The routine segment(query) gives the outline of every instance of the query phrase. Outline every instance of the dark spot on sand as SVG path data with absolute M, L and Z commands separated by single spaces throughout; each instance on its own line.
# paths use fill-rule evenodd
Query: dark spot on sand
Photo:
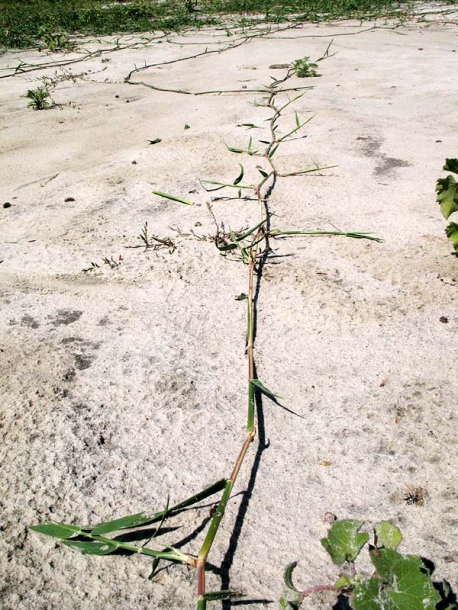
M 40 324 L 32 317 L 26 314 L 22 317 L 21 321 L 21 325 L 24 326 L 34 329 L 35 329 L 39 328 Z
M 81 316 L 83 312 L 82 311 L 65 309 L 58 310 L 55 318 L 51 320 L 51 324 L 55 326 L 66 325 L 76 322 Z
M 3 202 L 3 207 L 4 209 L 9 208 L 13 205 L 9 202 L 5 202 L 4 204 Z

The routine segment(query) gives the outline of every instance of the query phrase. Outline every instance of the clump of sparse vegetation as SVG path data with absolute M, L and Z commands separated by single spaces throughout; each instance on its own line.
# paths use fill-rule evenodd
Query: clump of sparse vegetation
M 53 102 L 50 96 L 49 90 L 44 87 L 39 87 L 35 89 L 29 89 L 25 95 L 25 97 L 29 99 L 28 107 L 32 108 L 35 110 L 44 110 L 52 108 Z
M 310 57 L 306 56 L 304 58 L 298 59 L 293 62 L 292 68 L 297 77 L 301 78 L 312 77 L 317 77 L 318 75 L 317 69 L 318 65 L 317 63 L 310 61 Z

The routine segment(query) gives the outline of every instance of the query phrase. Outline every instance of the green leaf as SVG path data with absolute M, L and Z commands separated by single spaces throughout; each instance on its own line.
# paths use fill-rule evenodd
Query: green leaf
M 348 519 L 350 520 L 344 520 L 336 521 L 328 532 L 327 538 L 321 539 L 321 543 L 331 556 L 333 563 L 337 564 L 341 564 L 345 562 L 353 562 L 356 558 L 363 547 L 369 539 L 369 534 L 365 533 L 359 533 L 359 529 L 363 526 L 363 522 Z
M 250 383 L 262 393 L 271 399 L 275 401 L 275 399 L 280 398 L 281 400 L 281 397 L 275 394 L 266 388 L 260 380 L 256 379 L 252 379 L 251 378 Z
M 456 159 L 446 159 L 446 162 L 443 168 L 446 171 L 450 171 L 456 174 L 458 174 L 458 159 L 454 158 Z
M 345 589 L 351 586 L 353 584 L 352 583 L 350 579 L 347 575 L 343 575 L 338 579 L 334 585 L 335 590 L 336 589 Z
M 383 610 L 383 606 L 380 605 L 380 593 L 382 585 L 381 581 L 376 578 L 370 578 L 370 579 L 354 587 L 354 595 L 353 600 L 354 610 Z
M 235 300 L 240 301 L 248 299 L 248 295 L 244 293 L 242 293 L 235 297 Z
M 396 550 L 402 540 L 402 535 L 400 529 L 390 522 L 388 521 L 383 521 L 375 525 L 374 524 L 375 545 L 378 549 L 382 548 Z
M 148 578 L 150 580 L 152 580 L 156 574 L 160 562 L 160 558 L 158 557 L 157 557 L 153 560 L 152 565 L 152 569 L 151 573 Z
M 273 157 L 275 153 L 278 148 L 279 144 L 277 144 L 277 145 L 273 147 L 271 151 L 269 152 L 268 157 L 271 158 Z
M 292 581 L 292 574 L 297 565 L 297 562 L 292 562 L 285 569 L 283 578 L 284 582 L 284 586 L 283 595 L 279 601 L 281 610 L 297 610 L 302 602 L 303 598 L 302 593 L 296 589 Z
M 186 130 L 190 129 L 190 126 L 187 124 L 184 125 L 184 130 Z
M 440 595 L 434 586 L 429 575 L 425 571 L 424 563 L 418 556 L 404 556 L 390 549 L 375 549 L 370 552 L 371 559 L 382 581 L 389 585 L 382 589 L 381 601 L 383 610 L 434 610 L 441 599 Z
M 446 227 L 445 231 L 448 238 L 452 241 L 455 251 L 457 251 L 458 253 L 458 224 L 454 222 L 452 222 Z
M 97 555 L 106 555 L 111 553 L 115 551 L 120 546 L 115 542 L 107 541 L 87 541 L 68 540 L 64 541 L 65 545 L 80 551 L 84 554 Z
M 244 173 L 244 169 L 242 164 L 239 164 L 241 170 L 239 174 L 235 180 L 234 179 L 233 185 L 238 185 L 241 181 L 243 179 Z
M 150 145 L 153 145 L 161 142 L 162 141 L 161 138 L 156 138 L 152 140 L 147 140 Z
M 238 148 L 230 147 L 226 145 L 229 151 L 235 153 L 240 154 L 245 152 L 247 152 L 243 149 Z
M 448 219 L 450 215 L 458 210 L 458 184 L 452 175 L 448 175 L 446 178 L 438 179 L 436 185 L 436 191 L 437 195 L 436 198 L 437 202 L 440 206 L 441 212 L 444 217 Z
M 152 191 L 152 193 L 161 197 L 166 198 L 170 200 L 182 203 L 188 205 L 194 205 L 193 203 L 187 200 L 180 197 L 169 194 L 159 191 Z
M 260 168 L 258 168 L 258 170 L 263 177 L 266 178 L 268 177 L 268 173 L 262 169 Z
M 128 528 L 132 528 L 141 525 L 145 522 L 146 518 L 149 522 L 152 516 L 146 517 L 144 513 L 138 513 L 136 514 L 127 516 L 106 522 L 101 523 L 95 526 L 91 533 L 95 535 L 101 535 L 117 531 L 123 529 Z
M 44 523 L 46 524 L 32 526 L 28 528 L 39 533 L 60 539 L 67 539 L 79 534 L 82 530 L 82 528 L 78 526 L 73 526 L 64 524 L 52 523 Z

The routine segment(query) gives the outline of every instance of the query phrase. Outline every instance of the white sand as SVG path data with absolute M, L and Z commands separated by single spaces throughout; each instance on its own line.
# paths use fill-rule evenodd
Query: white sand
M 162 92 L 123 83 L 133 66 L 165 62 L 233 43 L 224 30 L 192 32 L 93 57 L 64 68 L 83 78 L 58 82 L 51 95 L 63 107 L 34 113 L 22 96 L 44 77 L 65 74 L 55 66 L 0 80 L 1 180 L 0 223 L 2 419 L 1 470 L 2 537 L 0 550 L 1 606 L 6 610 L 186 609 L 195 607 L 195 571 L 178 566 L 149 581 L 150 563 L 144 557 L 84 557 L 26 528 L 50 520 L 87 525 L 141 511 L 163 509 L 168 492 L 176 502 L 229 474 L 243 440 L 246 413 L 245 304 L 233 298 L 247 289 L 246 268 L 221 257 L 212 243 L 176 233 L 213 234 L 214 226 L 205 204 L 210 201 L 197 179 L 233 180 L 243 160 L 249 181 L 256 181 L 255 161 L 229 153 L 225 145 L 244 147 L 251 133 L 241 123 L 259 123 L 270 114 L 250 103 L 260 96 L 249 91 L 286 72 L 268 67 L 305 56 L 321 57 L 330 41 L 332 56 L 319 64 L 320 79 L 290 79 L 292 86 L 314 85 L 284 116 L 283 131 L 294 125 L 294 110 L 303 118 L 316 115 L 306 128 L 307 137 L 284 145 L 276 155 L 283 171 L 337 165 L 322 175 L 280 179 L 270 201 L 276 228 L 373 231 L 384 243 L 337 238 L 302 238 L 274 243 L 279 258 L 266 267 L 259 297 L 256 357 L 259 377 L 299 418 L 265 400 L 261 438 L 270 447 L 261 453 L 252 445 L 210 557 L 208 588 L 230 587 L 246 593 L 253 609 L 277 608 L 285 564 L 297 559 L 296 580 L 301 587 L 333 582 L 338 574 L 318 540 L 326 534 L 325 512 L 366 521 L 365 527 L 389 518 L 404 531 L 402 551 L 426 556 L 436 564 L 436 579 L 448 579 L 458 589 L 456 371 L 458 262 L 447 239 L 433 189 L 446 157 L 457 157 L 458 37 L 452 14 L 423 22 L 308 25 L 253 39 L 233 49 L 146 70 L 132 78 L 161 87 L 196 91 L 248 88 L 244 94 L 191 96 Z M 171 520 L 157 545 L 192 539 L 182 548 L 195 555 L 203 538 L 209 512 L 207 505 Z M 258 215 L 254 202 L 222 201 L 213 204 L 217 218 L 235 230 L 253 223 Z M 0 57 L 0 77 L 23 61 L 32 64 L 76 57 L 30 52 L 9 52 Z M 147 220 L 150 232 L 176 242 L 176 252 L 130 249 Z M 405 503 L 406 485 L 428 491 L 423 507 Z M 188 207 L 150 194 L 156 189 L 191 199 L 196 205 Z M 86 44 L 91 50 L 113 48 L 113 38 Z M 122 264 L 113 270 L 101 260 L 122 255 Z

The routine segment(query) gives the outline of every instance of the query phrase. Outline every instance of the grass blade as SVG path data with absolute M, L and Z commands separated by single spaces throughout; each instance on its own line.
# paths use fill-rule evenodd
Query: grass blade
M 269 398 L 274 401 L 279 398 L 283 398 L 275 394 L 266 388 L 262 382 L 257 379 L 252 379 L 248 382 Z
M 234 186 L 239 184 L 243 178 L 244 174 L 244 169 L 242 164 L 239 164 L 241 170 L 239 174 L 233 183 Z
M 159 191 L 152 191 L 152 193 L 158 196 L 174 201 L 182 203 L 186 205 L 195 205 L 191 202 L 187 200 L 177 196 L 166 193 Z

